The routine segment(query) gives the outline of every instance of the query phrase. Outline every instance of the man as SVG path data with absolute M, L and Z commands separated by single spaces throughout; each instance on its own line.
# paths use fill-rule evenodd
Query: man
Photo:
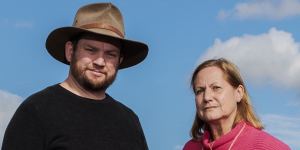
M 112 3 L 98 3 L 84 6 L 78 10 L 74 21 L 73 26 L 59 28 L 51 32 L 48 37 L 46 43 L 46 47 L 48 51 L 53 57 L 59 61 L 70 65 L 70 70 L 67 79 L 61 83 L 49 87 L 31 96 L 24 101 L 18 109 L 13 117 L 6 130 L 5 136 L 3 141 L 2 150 L 112 150 L 143 150 L 148 149 L 146 141 L 140 124 L 138 118 L 133 111 L 111 97 L 106 93 L 106 89 L 112 84 L 117 74 L 117 70 L 133 66 L 144 60 L 148 52 L 148 45 L 138 42 L 124 39 L 124 27 L 121 13 Z

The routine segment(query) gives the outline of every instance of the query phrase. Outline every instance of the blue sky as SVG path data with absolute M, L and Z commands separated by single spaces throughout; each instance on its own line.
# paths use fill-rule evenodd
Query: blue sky
M 189 131 L 195 114 L 194 98 L 189 85 L 190 76 L 197 64 L 205 59 L 223 57 L 227 58 L 237 64 L 247 85 L 255 110 L 265 125 L 266 131 L 289 144 L 292 149 L 300 149 L 300 77 L 300 29 L 300 0 L 232 0 L 228 1 L 212 0 L 208 1 L 190 0 L 181 1 L 167 0 L 163 1 L 157 0 L 146 1 L 140 0 L 113 0 L 112 2 L 120 8 L 124 18 L 127 38 L 145 42 L 149 45 L 149 54 L 145 61 L 134 67 L 120 71 L 114 84 L 109 88 L 108 93 L 134 110 L 140 118 L 150 150 L 180 150 L 189 137 Z M 62 64 L 50 57 L 45 48 L 45 41 L 49 33 L 56 28 L 71 25 L 77 9 L 84 4 L 98 2 L 94 0 L 53 0 L 49 1 L 29 0 L 25 1 L 9 0 L 3 0 L 0 7 L 0 37 L 1 45 L 0 66 L 1 70 L 0 79 L 0 142 L 2 139 L 5 128 L 11 116 L 17 107 L 26 97 L 48 86 L 61 82 L 66 78 L 68 71 L 68 66 Z

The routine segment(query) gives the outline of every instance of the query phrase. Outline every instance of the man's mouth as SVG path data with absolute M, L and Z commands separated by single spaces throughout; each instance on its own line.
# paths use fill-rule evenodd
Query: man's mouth
M 87 70 L 90 71 L 93 75 L 97 76 L 101 76 L 105 75 L 105 72 L 104 71 L 92 69 L 93 70 Z

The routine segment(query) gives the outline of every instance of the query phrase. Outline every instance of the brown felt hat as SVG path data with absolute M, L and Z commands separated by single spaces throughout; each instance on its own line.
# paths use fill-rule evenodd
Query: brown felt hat
M 97 35 L 106 39 L 120 41 L 122 46 L 121 50 L 124 57 L 122 62 L 119 67 L 119 69 L 130 67 L 136 65 L 144 60 L 148 53 L 148 47 L 146 44 L 136 41 L 125 39 L 125 35 L 123 19 L 121 13 L 117 7 L 110 3 L 94 3 L 96 4 L 91 4 L 81 7 L 77 12 L 72 26 L 59 28 L 51 32 L 48 37 L 46 41 L 46 47 L 49 53 L 57 60 L 66 64 L 69 64 L 65 57 L 65 43 L 73 38 L 82 34 L 90 33 Z

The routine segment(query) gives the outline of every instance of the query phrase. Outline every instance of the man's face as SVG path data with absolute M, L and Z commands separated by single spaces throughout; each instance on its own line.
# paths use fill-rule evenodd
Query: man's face
M 122 59 L 120 52 L 120 47 L 116 43 L 115 45 L 97 40 L 83 38 L 78 41 L 77 46 L 73 47 L 71 56 L 70 65 L 71 74 L 80 86 L 86 90 L 95 92 L 100 91 L 105 91 L 113 82 L 116 76 L 118 69 L 118 67 Z

